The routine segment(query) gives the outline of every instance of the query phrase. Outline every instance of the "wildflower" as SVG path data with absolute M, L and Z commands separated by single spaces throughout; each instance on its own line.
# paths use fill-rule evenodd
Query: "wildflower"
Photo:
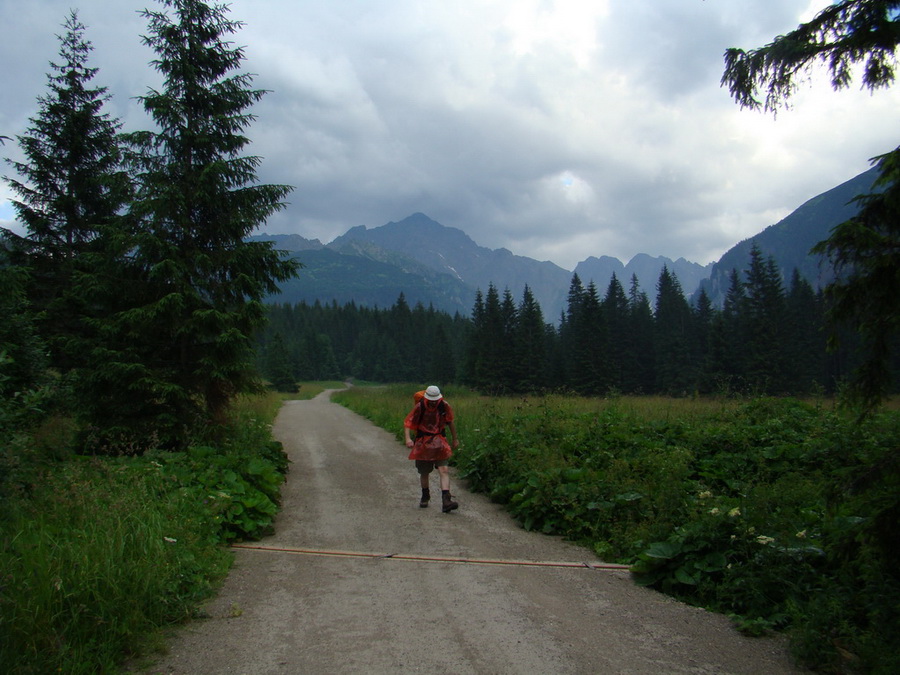
M 711 515 L 716 516 L 720 515 L 720 509 L 717 507 L 713 507 L 708 513 Z
M 774 542 L 775 540 L 774 538 L 763 535 L 759 535 L 756 539 L 757 542 L 762 545 L 768 545 Z
M 169 543 L 176 543 L 177 541 L 177 539 L 169 537 L 163 537 L 164 540 Z
M 712 493 L 709 491 L 704 491 L 698 494 L 698 498 L 703 499 L 707 499 L 712 497 Z
M 739 507 L 734 507 L 728 512 L 728 516 L 733 518 L 741 515 L 741 511 L 740 511 Z
M 797 532 L 795 536 L 798 538 L 802 539 L 806 538 L 807 534 L 806 530 L 802 530 L 804 531 Z

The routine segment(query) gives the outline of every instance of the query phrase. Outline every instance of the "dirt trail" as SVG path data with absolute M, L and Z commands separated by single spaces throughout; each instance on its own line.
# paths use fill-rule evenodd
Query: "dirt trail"
M 171 639 L 168 654 L 145 672 L 184 675 L 344 673 L 557 674 L 794 673 L 782 640 L 742 638 L 724 617 L 687 606 L 633 584 L 627 572 L 592 569 L 424 562 L 381 557 L 348 557 L 237 549 L 235 565 L 218 596 L 206 606 L 211 618 L 185 626 Z M 587 562 L 600 563 L 591 553 L 553 537 L 523 531 L 496 505 L 453 482 L 460 510 L 443 515 L 437 499 L 427 509 L 418 508 L 418 480 L 404 446 L 363 418 L 330 401 L 328 391 L 312 400 L 285 403 L 273 429 L 292 460 L 275 535 L 258 543 L 263 547 L 477 559 Z M 433 474 L 432 494 L 439 493 Z

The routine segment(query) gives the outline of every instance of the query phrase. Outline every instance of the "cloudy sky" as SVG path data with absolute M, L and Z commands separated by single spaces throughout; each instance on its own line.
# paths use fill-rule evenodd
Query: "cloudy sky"
M 376 227 L 420 211 L 445 225 L 462 229 L 480 245 L 555 263 L 569 270 L 589 256 L 611 255 L 626 262 L 638 252 L 709 263 L 733 245 L 771 225 L 810 198 L 868 169 L 871 157 L 895 148 L 900 140 L 900 86 L 870 94 L 856 84 L 836 94 L 821 76 L 799 92 L 793 108 L 776 116 L 740 109 L 719 84 L 727 47 L 757 48 L 815 15 L 826 0 L 232 0 L 230 17 L 246 24 L 233 40 L 246 48 L 245 70 L 256 74 L 255 85 L 271 91 L 252 111 L 259 117 L 250 131 L 252 153 L 262 156 L 261 180 L 295 186 L 288 209 L 266 223 L 268 233 L 295 233 L 327 243 L 354 225 Z M 130 131 L 149 127 L 147 118 L 135 99 L 159 82 L 148 62 L 155 56 L 139 41 L 147 26 L 138 10 L 160 6 L 152 0 L 0 0 L 0 61 L 3 65 L 0 135 L 22 134 L 46 89 L 49 62 L 57 58 L 60 28 L 70 8 L 76 8 L 94 47 L 90 63 L 100 69 L 94 84 L 108 87 L 113 98 L 108 109 Z M 9 189 L 0 185 L 0 220 L 10 226 Z M 17 145 L 7 143 L 1 153 L 16 158 Z

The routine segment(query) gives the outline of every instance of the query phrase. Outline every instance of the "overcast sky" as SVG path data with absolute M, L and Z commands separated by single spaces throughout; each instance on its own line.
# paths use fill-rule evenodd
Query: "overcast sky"
M 871 94 L 854 85 L 835 94 L 824 77 L 801 89 L 791 110 L 773 116 L 739 108 L 719 84 L 727 47 L 758 48 L 810 18 L 828 3 L 820 0 L 232 0 L 230 18 L 246 23 L 233 41 L 246 49 L 245 70 L 256 75 L 255 86 L 272 91 L 252 111 L 259 117 L 249 131 L 252 153 L 262 156 L 261 181 L 294 185 L 289 207 L 265 225 L 268 233 L 295 233 L 327 243 L 355 225 L 376 227 L 421 211 L 444 225 L 460 228 L 480 245 L 555 263 L 569 270 L 589 256 L 611 255 L 625 262 L 639 252 L 706 263 L 777 221 L 810 198 L 868 169 L 869 159 L 900 144 L 900 86 Z M 159 81 L 149 62 L 155 55 L 139 41 L 147 26 L 138 10 L 160 6 L 151 0 L 0 0 L 0 61 L 3 65 L 0 135 L 22 134 L 47 88 L 48 62 L 57 59 L 61 26 L 70 8 L 77 9 L 94 48 L 90 63 L 100 69 L 94 84 L 108 87 L 113 98 L 107 110 L 130 131 L 150 126 L 135 98 Z M 13 215 L 6 185 L 0 186 L 0 218 L 7 227 Z M 6 143 L 3 156 L 17 157 L 17 145 Z

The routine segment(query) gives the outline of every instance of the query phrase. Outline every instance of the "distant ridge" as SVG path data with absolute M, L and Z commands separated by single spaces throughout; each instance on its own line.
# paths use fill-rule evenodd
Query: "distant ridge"
M 637 254 L 626 264 L 611 256 L 591 257 L 579 263 L 574 271 L 585 285 L 594 280 L 600 293 L 605 294 L 613 273 L 627 293 L 630 287 L 632 276 L 637 276 L 641 288 L 653 303 L 656 297 L 656 283 L 664 266 L 677 277 L 684 293 L 688 296 L 696 289 L 700 282 L 708 277 L 714 264 L 710 263 L 704 266 L 681 258 L 674 261 L 665 257 L 652 257 L 646 254 Z
M 829 272 L 808 250 L 827 237 L 831 228 L 853 216 L 857 209 L 851 200 L 870 191 L 878 172 L 872 169 L 809 200 L 783 220 L 735 246 L 714 263 L 702 265 L 685 260 L 637 254 L 626 264 L 607 255 L 590 256 L 570 271 L 551 263 L 517 255 L 506 249 L 490 249 L 477 245 L 462 229 L 444 226 L 421 212 L 375 228 L 356 226 L 326 245 L 295 234 L 257 235 L 254 239 L 271 241 L 304 263 L 298 277 L 281 285 L 281 291 L 269 300 L 288 303 L 315 302 L 390 307 L 402 292 L 407 302 L 467 316 L 471 313 L 477 290 L 485 294 L 491 283 L 501 294 L 508 289 L 518 304 L 527 284 L 542 309 L 546 322 L 556 322 L 564 310 L 573 273 L 577 273 L 585 287 L 593 281 L 602 297 L 614 273 L 627 293 L 636 274 L 640 288 L 653 302 L 660 272 L 665 265 L 677 278 L 688 298 L 704 288 L 715 304 L 722 304 L 731 269 L 744 270 L 748 266 L 752 245 L 757 244 L 766 256 L 772 256 L 787 283 L 795 267 L 817 288 L 830 280 Z

